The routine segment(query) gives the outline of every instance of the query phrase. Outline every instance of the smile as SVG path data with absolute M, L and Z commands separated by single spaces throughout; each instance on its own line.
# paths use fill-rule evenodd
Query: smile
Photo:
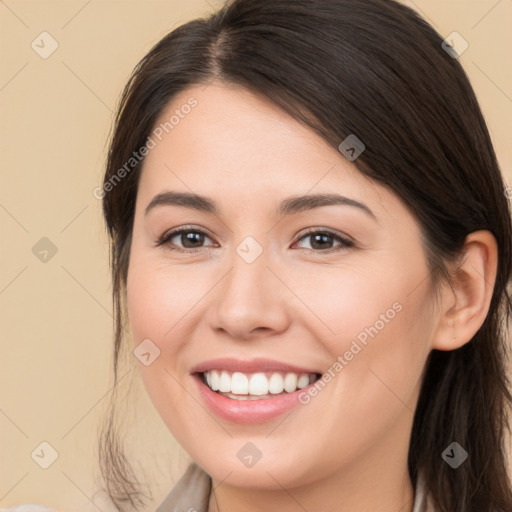
M 292 393 L 309 385 L 317 381 L 320 375 L 315 373 L 273 372 L 261 372 L 251 373 L 235 372 L 223 370 L 211 370 L 202 373 L 203 382 L 212 390 L 225 397 L 236 400 L 255 400 L 268 399 L 278 395 Z
M 265 359 L 242 360 L 230 358 L 205 361 L 191 368 L 190 373 L 197 387 L 200 398 L 208 410 L 219 418 L 238 424 L 258 424 L 274 419 L 300 405 L 299 394 L 306 392 L 323 375 L 319 370 L 297 366 L 282 362 Z

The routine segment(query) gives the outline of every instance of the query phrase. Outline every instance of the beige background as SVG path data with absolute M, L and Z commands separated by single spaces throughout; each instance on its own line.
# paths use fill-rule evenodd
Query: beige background
M 168 31 L 187 20 L 211 12 L 220 0 L 120 1 L 29 1 L 0 0 L 0 41 L 2 48 L 0 67 L 1 170 L 0 207 L 1 245 L 0 288 L 1 334 L 0 380 L 0 508 L 21 503 L 41 503 L 63 511 L 109 511 L 93 480 L 98 474 L 95 457 L 97 423 L 109 396 L 112 324 L 107 241 L 101 219 L 100 204 L 91 191 L 100 184 L 108 135 L 117 98 L 135 63 Z M 457 30 L 470 44 L 460 60 L 468 73 L 485 114 L 505 178 L 512 185 L 512 153 L 509 130 L 512 113 L 512 73 L 511 62 L 512 34 L 512 0 L 436 1 L 419 0 L 403 2 L 421 12 L 444 37 Z M 135 382 L 130 392 L 139 404 L 127 418 L 137 423 L 132 435 L 137 441 L 136 459 L 147 462 L 148 477 L 154 484 L 154 503 L 160 501 L 189 460 L 169 435 L 141 388 L 137 372 L 128 368 L 124 383 Z M 59 43 L 56 51 L 44 60 L 30 45 L 45 30 Z M 42 469 L 30 455 L 45 441 L 55 449 L 59 458 L 47 469 Z M 50 239 L 58 252 L 42 263 L 31 250 L 42 237 Z

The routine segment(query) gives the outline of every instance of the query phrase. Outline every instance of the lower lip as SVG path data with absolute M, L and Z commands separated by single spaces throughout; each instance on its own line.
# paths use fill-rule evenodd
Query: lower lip
M 277 395 L 271 398 L 255 400 L 240 400 L 227 398 L 211 390 L 203 381 L 201 375 L 197 374 L 193 374 L 192 376 L 196 382 L 201 396 L 206 404 L 213 413 L 222 418 L 229 421 L 240 424 L 254 424 L 266 422 L 279 416 L 300 404 L 299 399 L 299 394 L 307 390 L 312 384 L 306 387 L 287 394 Z

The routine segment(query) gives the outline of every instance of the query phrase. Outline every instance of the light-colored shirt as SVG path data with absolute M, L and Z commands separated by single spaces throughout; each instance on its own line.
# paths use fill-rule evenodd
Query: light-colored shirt
M 173 487 L 170 492 L 158 506 L 155 512 L 207 512 L 210 498 L 211 488 L 211 477 L 201 468 L 196 463 L 191 463 L 182 477 Z M 434 510 L 427 503 L 423 481 L 420 477 L 416 485 L 413 512 L 430 512 Z

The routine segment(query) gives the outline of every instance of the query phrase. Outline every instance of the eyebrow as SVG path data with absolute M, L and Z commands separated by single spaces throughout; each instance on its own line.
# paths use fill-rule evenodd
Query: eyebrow
M 313 194 L 315 195 L 293 196 L 287 198 L 282 201 L 276 211 L 276 215 L 290 215 L 322 206 L 341 205 L 356 207 L 377 221 L 377 218 L 370 208 L 363 203 L 341 195 L 333 194 Z M 153 209 L 158 206 L 171 205 L 180 206 L 218 215 L 220 210 L 216 202 L 210 198 L 193 193 L 166 191 L 155 196 L 148 205 L 145 210 L 145 216 Z

